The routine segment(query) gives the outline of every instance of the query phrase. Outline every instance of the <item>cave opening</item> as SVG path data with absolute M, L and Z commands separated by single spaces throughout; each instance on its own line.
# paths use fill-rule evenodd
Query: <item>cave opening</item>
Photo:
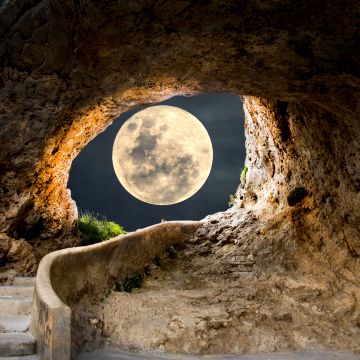
M 93 148 L 119 121 L 100 134 L 119 114 L 140 105 L 157 102 L 175 94 L 221 91 L 244 94 L 247 174 L 238 191 L 238 200 L 231 210 L 209 217 L 174 267 L 172 283 L 166 274 L 153 285 L 162 294 L 170 294 L 167 304 L 162 296 L 154 299 L 152 308 L 135 293 L 132 302 L 127 294 L 115 294 L 127 301 L 118 302 L 118 312 L 110 305 L 107 322 L 102 313 L 97 319 L 78 304 L 71 309 L 73 324 L 78 321 L 81 334 L 72 331 L 73 345 L 93 335 L 118 315 L 119 323 L 112 328 L 119 332 L 118 339 L 134 348 L 137 335 L 140 349 L 157 346 L 158 350 L 173 352 L 184 350 L 201 353 L 255 353 L 319 348 L 359 352 L 360 318 L 360 193 L 359 58 L 357 54 L 359 10 L 357 2 L 301 2 L 277 1 L 119 2 L 51 1 L 2 2 L 0 10 L 2 41 L 0 87 L 1 182 L 0 191 L 0 257 L 3 271 L 13 268 L 20 274 L 34 274 L 41 258 L 52 251 L 77 245 L 77 207 L 103 214 L 130 230 L 173 217 L 162 213 L 156 215 L 154 206 L 145 205 L 154 219 L 143 224 L 127 224 L 125 216 L 136 214 L 135 221 L 147 217 L 120 198 L 101 178 L 112 177 L 116 190 L 121 189 L 111 166 L 111 138 L 104 161 L 93 161 L 98 154 Z M 72 255 L 77 251 L 84 257 L 90 249 L 70 249 L 68 259 L 74 263 L 72 270 L 66 261 L 57 261 L 59 281 L 50 284 L 64 286 L 70 305 L 86 294 L 102 297 L 102 279 L 117 278 L 116 266 L 127 266 L 122 275 L 127 276 L 132 260 L 123 256 L 111 261 L 112 256 L 80 258 Z M 197 217 L 228 208 L 228 196 L 236 190 L 243 165 L 241 154 L 234 149 L 228 157 L 234 161 L 222 175 L 234 169 L 234 183 L 219 196 L 220 205 L 205 211 L 202 206 L 214 200 L 214 192 L 198 203 L 204 213 Z M 51 338 L 58 327 L 51 328 L 45 323 L 45 336 L 38 336 L 40 350 L 47 340 L 50 350 L 69 349 L 68 345 Z M 98 199 L 103 206 L 113 202 L 115 214 L 81 202 L 80 189 L 86 201 Z M 149 322 L 146 316 L 159 311 L 169 314 L 162 330 L 157 321 Z M 43 317 L 63 329 L 64 322 L 57 322 L 55 316 L 61 312 L 57 306 Z M 233 128 L 222 145 L 229 145 L 230 136 L 241 137 L 244 131 Z M 220 118 L 215 123 L 215 141 L 224 126 Z M 89 173 L 79 164 L 87 151 Z M 195 210 L 196 195 L 185 203 L 188 209 Z M 178 282 L 177 263 L 186 277 Z M 170 292 L 184 290 L 175 301 Z M 175 311 L 168 304 L 178 306 L 181 317 Z M 74 175 L 76 170 L 80 179 L 76 187 Z M 144 330 L 151 330 L 150 336 L 144 340 Z M 138 326 L 126 334 L 130 324 Z M 96 341 L 87 341 L 86 345 L 96 346 Z M 91 181 L 95 187 L 86 187 L 86 181 Z M 69 181 L 70 165 L 74 159 Z
M 148 204 L 137 199 L 127 192 L 119 182 L 115 175 L 111 158 L 112 149 L 115 137 L 120 128 L 128 118 L 141 109 L 137 108 L 122 114 L 106 130 L 95 137 L 79 154 L 73 161 L 70 172 L 68 187 L 80 213 L 87 212 L 102 216 L 123 226 L 128 232 L 157 223 L 163 220 L 199 220 L 212 213 L 223 211 L 232 206 L 239 181 L 240 175 L 244 167 L 245 155 L 244 113 L 240 96 L 224 93 L 205 93 L 194 96 L 175 96 L 156 104 L 148 105 L 169 105 L 184 109 L 199 119 L 209 133 L 213 148 L 213 162 L 210 174 L 205 183 L 198 192 L 188 199 L 176 204 L 165 206 Z

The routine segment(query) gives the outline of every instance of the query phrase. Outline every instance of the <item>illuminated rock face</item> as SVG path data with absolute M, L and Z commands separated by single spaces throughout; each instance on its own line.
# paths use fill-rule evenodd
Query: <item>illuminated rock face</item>
M 257 218 L 266 223 L 260 232 L 264 239 L 273 239 L 298 246 L 301 251 L 314 256 L 311 261 L 325 261 L 332 269 L 347 268 L 359 265 L 360 245 L 359 238 L 360 230 L 359 203 L 360 197 L 360 179 L 359 175 L 360 165 L 360 127 L 356 119 L 344 112 L 330 111 L 319 104 L 308 102 L 287 102 L 266 100 L 258 98 L 247 97 L 243 99 L 246 112 L 246 139 L 248 171 L 240 186 L 237 205 L 253 212 Z M 289 249 L 285 250 L 290 258 L 300 256 Z M 349 265 L 354 260 L 357 265 Z
M 356 1 L 346 1 L 334 5 L 324 1 L 299 5 L 283 0 L 276 2 L 262 1 L 252 2 L 235 0 L 223 2 L 175 1 L 160 3 L 155 1 L 111 2 L 34 1 L 25 0 L 21 2 L 4 2 L 0 10 L 1 62 L 0 85 L 0 164 L 1 174 L 0 197 L 0 230 L 12 239 L 25 239 L 31 244 L 38 259 L 51 250 L 72 245 L 75 241 L 77 210 L 67 186 L 71 162 L 86 144 L 107 127 L 121 112 L 175 95 L 211 91 L 233 92 L 242 95 L 246 112 L 247 158 L 248 173 L 242 182 L 236 207 L 250 208 L 277 228 L 293 227 L 292 237 L 306 241 L 314 251 L 322 251 L 324 246 L 341 264 L 350 256 L 360 256 L 360 127 L 357 119 L 359 111 L 359 58 L 356 54 Z M 291 191 L 302 186 L 307 194 L 293 206 L 289 206 L 287 198 Z

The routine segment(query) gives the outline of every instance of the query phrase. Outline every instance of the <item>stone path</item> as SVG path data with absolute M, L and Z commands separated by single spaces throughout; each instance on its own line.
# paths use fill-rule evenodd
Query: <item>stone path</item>
M 0 358 L 11 360 L 37 360 L 35 338 L 29 333 L 32 299 L 34 290 L 35 278 L 16 277 L 12 285 L 4 286 L 0 286 Z
M 140 353 L 119 351 L 115 349 L 101 349 L 88 353 L 84 353 L 79 356 L 77 360 L 155 360 L 234 360 L 360 360 L 360 355 L 350 354 L 352 353 L 318 351 L 314 352 L 281 353 L 277 353 L 254 355 L 225 355 L 201 356 L 181 355 L 146 353 Z

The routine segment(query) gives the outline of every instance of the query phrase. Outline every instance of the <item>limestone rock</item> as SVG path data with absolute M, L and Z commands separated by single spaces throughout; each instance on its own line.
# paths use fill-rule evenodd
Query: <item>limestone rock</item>
M 175 1 L 158 3 L 141 0 L 133 3 L 113 1 L 101 2 L 91 0 L 84 2 L 41 0 L 16 2 L 6 1 L 0 7 L 0 139 L 0 231 L 15 239 L 23 238 L 33 244 L 38 260 L 49 250 L 73 245 L 74 241 L 77 213 L 67 185 L 71 163 L 84 146 L 105 128 L 122 112 L 178 94 L 192 95 L 198 92 L 221 91 L 242 94 L 246 113 L 247 159 L 248 172 L 238 193 L 238 205 L 279 215 L 277 209 L 283 209 L 288 214 L 281 220 L 298 227 L 293 235 L 318 246 L 336 242 L 344 255 L 359 256 L 359 197 L 360 192 L 359 165 L 359 126 L 358 121 L 360 80 L 357 72 L 360 56 L 356 56 L 358 36 L 357 27 L 357 2 L 353 0 L 296 4 L 285 0 L 190 2 Z M 307 205 L 287 209 L 286 196 L 295 187 L 304 187 L 308 192 Z M 301 231 L 310 227 L 313 235 Z
M 161 332 L 150 326 L 154 346 L 175 349 L 178 344 L 190 344 L 188 349 L 201 352 L 221 351 L 253 352 L 310 347 L 320 344 L 358 350 L 358 320 L 360 257 L 360 92 L 358 30 L 358 2 L 353 0 L 304 2 L 259 0 L 201 1 L 94 1 L 3 1 L 0 10 L 0 231 L 11 238 L 11 248 L 6 241 L 1 249 L 14 266 L 31 271 L 35 255 L 37 261 L 48 252 L 76 244 L 77 210 L 67 186 L 72 161 L 88 142 L 105 129 L 120 113 L 179 94 L 190 95 L 200 92 L 229 92 L 242 96 L 246 117 L 245 126 L 248 172 L 239 182 L 236 204 L 226 212 L 209 217 L 192 242 L 190 254 L 195 262 L 187 268 L 196 270 L 197 277 L 190 275 L 183 279 L 176 270 L 173 275 L 183 292 L 177 300 L 163 292 L 164 311 L 159 318 Z M 142 306 L 147 296 L 140 294 L 127 304 L 143 310 L 137 314 L 139 321 L 148 324 L 147 314 Z M 165 306 L 178 303 L 186 321 L 179 321 Z M 80 325 L 91 327 L 89 320 L 97 317 L 79 308 Z M 306 189 L 306 195 L 289 204 L 288 195 L 296 188 Z M 128 343 L 134 344 L 144 332 L 126 328 Z M 206 318 L 199 304 L 208 304 L 211 319 Z M 147 308 L 156 311 L 159 305 L 152 299 Z M 191 305 L 192 312 L 183 314 L 184 302 Z M 103 324 L 116 337 L 109 321 Z
M 0 232 L 0 266 L 4 265 L 6 262 L 6 257 L 9 250 L 11 246 L 11 238 L 10 238 L 5 234 L 1 234 Z
M 37 260 L 33 252 L 32 247 L 29 243 L 22 239 L 20 240 L 15 240 L 5 236 L 1 236 L 4 238 L 1 240 L 6 240 L 9 246 L 5 255 L 4 253 L 4 266 L 3 270 L 10 267 L 14 269 L 17 273 L 21 274 L 32 275 L 35 273 L 37 266 Z
M 85 301 L 77 312 L 85 319 L 90 315 L 102 320 L 102 333 L 96 332 L 96 328 L 72 332 L 75 338 L 86 338 L 87 349 L 92 342 L 99 343 L 99 336 L 109 345 L 125 349 L 207 354 L 232 353 L 254 353 L 261 352 L 305 350 L 317 347 L 359 352 L 359 318 L 360 280 L 349 281 L 342 277 L 337 278 L 336 271 L 330 268 L 325 260 L 308 265 L 309 255 L 301 245 L 291 249 L 284 246 L 277 248 L 262 234 L 257 235 L 258 219 L 250 227 L 254 231 L 244 239 L 239 231 L 236 244 L 232 242 L 224 243 L 199 239 L 204 230 L 200 228 L 194 240 L 183 249 L 177 249 L 177 259 L 169 257 L 161 260 L 162 267 L 152 267 L 141 288 L 128 293 L 112 291 L 100 304 L 95 306 Z M 296 255 L 296 266 L 289 267 L 288 258 L 290 252 Z M 266 264 L 262 252 L 265 247 L 273 253 L 266 255 Z M 205 247 L 209 250 L 205 255 L 201 250 Z M 275 241 L 281 240 L 276 234 Z

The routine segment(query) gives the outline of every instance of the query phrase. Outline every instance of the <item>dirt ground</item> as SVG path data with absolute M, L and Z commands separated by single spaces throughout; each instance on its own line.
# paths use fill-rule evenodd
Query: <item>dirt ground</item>
M 104 344 L 116 346 L 126 350 L 139 351 L 148 350 L 200 354 L 243 354 L 310 349 L 343 350 L 360 353 L 360 292 L 359 281 L 343 268 L 341 274 L 319 260 L 315 261 L 301 245 L 287 241 L 287 229 L 281 229 L 282 239 L 263 228 L 261 223 L 252 213 L 244 211 L 236 221 L 237 226 L 232 226 L 233 214 L 217 218 L 216 214 L 207 219 L 207 224 L 184 248 L 171 251 L 169 256 L 162 258 L 160 264 L 150 266 L 150 274 L 145 276 L 141 289 L 135 289 L 130 293 L 112 291 L 100 305 L 93 306 L 91 311 L 93 319 L 88 321 L 97 322 Z M 273 246 L 276 239 L 278 246 Z
M 349 353 L 341 352 L 325 352 L 321 351 L 311 352 L 281 353 L 250 355 L 224 355 L 220 357 L 219 355 L 200 356 L 184 355 L 164 353 L 165 354 L 157 353 L 143 353 L 119 351 L 119 349 L 113 348 L 107 348 L 81 354 L 78 360 L 159 360 L 359 360 L 360 356 Z

